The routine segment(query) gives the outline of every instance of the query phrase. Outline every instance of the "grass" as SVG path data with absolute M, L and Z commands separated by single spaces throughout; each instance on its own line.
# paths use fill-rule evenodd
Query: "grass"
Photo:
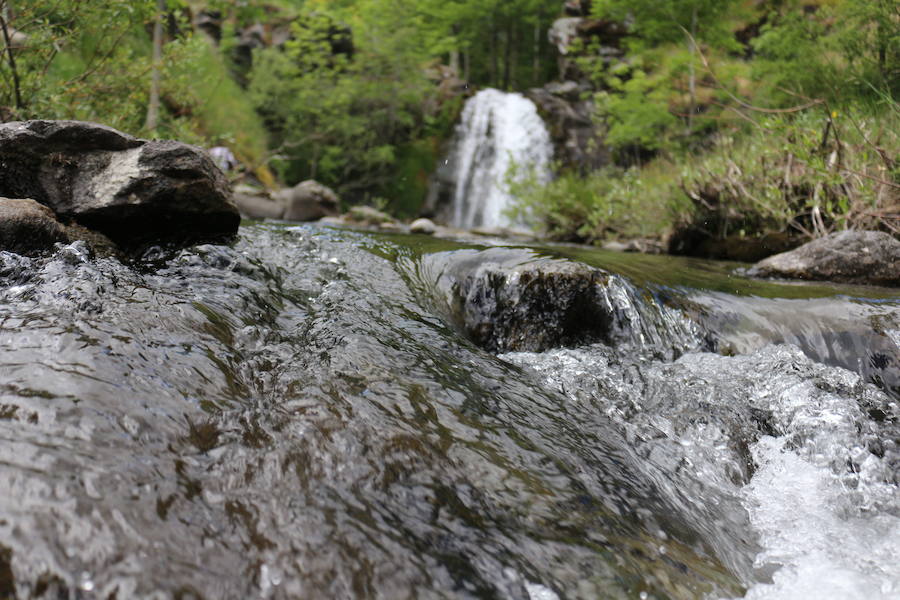
M 900 116 L 893 105 L 873 111 L 833 111 L 820 107 L 797 115 L 769 117 L 759 120 L 753 129 L 718 133 L 707 150 L 695 155 L 663 156 L 628 170 L 611 168 L 587 174 L 563 173 L 544 186 L 528 175 L 511 184 L 511 190 L 518 200 L 516 211 L 555 240 L 593 243 L 616 238 L 665 237 L 677 228 L 691 227 L 702 231 L 712 240 L 734 235 L 750 237 L 782 232 L 812 239 L 845 228 L 882 230 L 900 236 Z

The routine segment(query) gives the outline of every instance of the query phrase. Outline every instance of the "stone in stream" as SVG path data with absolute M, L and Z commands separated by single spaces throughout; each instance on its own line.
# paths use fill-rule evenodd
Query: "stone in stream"
M 182 242 L 233 235 L 239 226 L 240 215 L 231 201 L 227 179 L 202 149 L 175 141 L 141 140 L 102 125 L 84 122 L 35 120 L 0 124 L 0 195 L 33 199 L 50 208 L 62 222 L 72 221 L 100 232 L 125 247 L 160 241 Z
M 339 214 L 340 200 L 336 193 L 329 188 L 313 180 L 306 180 L 291 188 L 281 190 L 273 195 L 275 200 L 281 203 L 284 207 L 283 219 L 290 221 L 314 221 L 327 216 L 335 216 Z
M 900 242 L 887 233 L 871 231 L 841 231 L 812 241 L 794 250 L 766 258 L 749 269 L 746 274 L 756 277 L 774 277 L 896 287 L 900 287 Z
M 437 230 L 437 228 L 433 221 L 427 218 L 420 218 L 413 221 L 410 225 L 410 232 L 429 235 L 433 235 Z
M 533 258 L 524 260 L 520 254 L 503 249 L 493 249 L 466 255 L 457 255 L 443 270 L 438 285 L 448 291 L 452 317 L 472 341 L 491 352 L 530 351 L 537 352 L 552 348 L 608 339 L 614 326 L 612 310 L 602 299 L 602 290 L 609 277 L 607 273 L 584 264 L 555 259 Z
M 251 219 L 280 219 L 284 217 L 285 207 L 281 201 L 273 198 L 264 190 L 243 184 L 235 185 L 232 198 L 242 216 Z
M 0 250 L 30 256 L 40 254 L 50 249 L 58 242 L 68 242 L 70 239 L 63 225 L 58 221 L 50 209 L 31 199 L 14 199 L 0 197 Z

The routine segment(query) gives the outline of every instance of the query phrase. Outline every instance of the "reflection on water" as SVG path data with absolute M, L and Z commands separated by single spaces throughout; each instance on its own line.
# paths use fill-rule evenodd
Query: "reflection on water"
M 460 256 L 461 246 L 426 238 L 377 236 L 325 229 L 255 225 L 246 227 L 233 247 L 206 245 L 175 253 L 156 252 L 136 266 L 92 257 L 76 243 L 41 261 L 0 252 L 0 489 L 0 597 L 376 598 L 684 598 L 792 595 L 815 576 L 804 556 L 818 551 L 849 588 L 891 597 L 898 588 L 897 402 L 851 372 L 817 363 L 842 364 L 891 391 L 897 366 L 898 301 L 877 290 L 868 301 L 842 298 L 778 300 L 778 293 L 724 290 L 733 280 L 720 272 L 659 266 L 652 277 L 642 258 L 591 256 L 589 261 L 620 274 L 607 295 L 644 339 L 535 354 L 492 356 L 462 337 L 446 311 L 440 277 Z M 818 539 L 788 535 L 784 525 L 789 503 L 817 496 L 809 490 L 832 490 L 802 514 L 809 528 L 824 524 Z M 826 544 L 829 535 L 848 536 L 848 551 L 872 550 L 856 561 Z M 821 298 L 824 288 L 795 288 Z M 544 256 L 577 252 L 541 249 Z M 864 543 L 879 532 L 881 545 Z

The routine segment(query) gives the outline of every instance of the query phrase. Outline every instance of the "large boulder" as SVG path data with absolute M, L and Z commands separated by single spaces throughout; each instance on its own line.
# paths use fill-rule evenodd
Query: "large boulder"
M 69 235 L 50 209 L 31 199 L 15 199 L 0 197 L 0 251 L 8 251 L 28 256 L 40 254 L 52 248 L 56 242 L 70 242 Z
M 230 198 L 227 179 L 203 150 L 180 142 L 142 140 L 98 124 L 74 121 L 26 121 L 0 124 L 0 195 L 21 198 L 32 198 L 53 210 L 61 221 L 73 221 L 100 232 L 124 247 L 159 241 L 188 241 L 232 235 L 236 232 L 240 217 Z
M 810 242 L 794 250 L 772 256 L 761 261 L 748 270 L 747 274 L 756 277 L 774 277 L 900 287 L 900 241 L 885 233 L 870 231 L 841 231 Z
M 273 195 L 275 200 L 284 205 L 283 219 L 291 221 L 313 221 L 328 216 L 334 216 L 339 214 L 340 202 L 336 193 L 329 188 L 313 180 L 306 180 L 289 189 L 281 190 Z

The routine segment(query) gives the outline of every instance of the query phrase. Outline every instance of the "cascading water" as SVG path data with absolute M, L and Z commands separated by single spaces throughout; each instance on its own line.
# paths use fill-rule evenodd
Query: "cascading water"
M 744 280 L 711 263 L 580 250 L 462 246 L 439 239 L 259 223 L 243 228 L 234 245 L 200 245 L 174 253 L 152 252 L 134 264 L 92 257 L 80 241 L 41 259 L 0 252 L 0 598 L 420 598 L 528 600 L 605 599 L 895 599 L 900 591 L 900 410 L 900 299 L 887 290 L 778 285 Z M 611 316 L 609 340 L 540 352 L 489 353 L 462 334 L 454 316 L 472 305 L 497 303 L 499 286 L 525 291 L 536 271 L 514 267 L 554 264 L 577 252 L 579 259 L 617 274 L 598 280 L 600 301 Z M 491 285 L 473 286 L 460 307 L 461 284 L 477 277 Z
M 467 101 L 457 131 L 457 142 L 453 158 L 455 166 L 452 208 L 452 225 L 463 229 L 484 228 L 521 228 L 505 214 L 513 202 L 505 182 L 513 164 L 523 173 L 531 168 L 539 181 L 546 181 L 550 175 L 549 166 L 553 151 L 549 133 L 534 104 L 519 93 L 506 93 L 493 89 L 484 89 Z

